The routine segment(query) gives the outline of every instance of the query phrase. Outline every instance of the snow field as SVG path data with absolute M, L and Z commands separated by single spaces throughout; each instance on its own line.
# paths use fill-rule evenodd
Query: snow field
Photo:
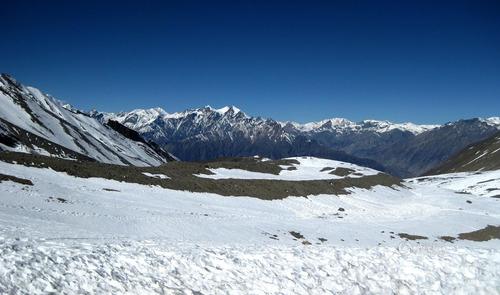
M 238 169 L 229 169 L 225 168 L 207 169 L 215 174 L 210 175 L 204 174 L 198 174 L 194 176 L 205 178 L 216 179 L 257 179 L 280 180 L 296 181 L 330 179 L 341 179 L 346 177 L 332 174 L 329 173 L 336 168 L 350 169 L 354 171 L 347 176 L 351 178 L 357 178 L 365 176 L 374 175 L 381 173 L 373 169 L 364 167 L 349 163 L 339 161 L 323 159 L 311 157 L 292 157 L 285 160 L 295 160 L 299 162 L 299 164 L 293 164 L 289 166 L 282 165 L 283 170 L 277 175 L 268 173 L 256 172 Z M 295 170 L 285 170 L 289 167 L 295 167 Z M 332 169 L 321 171 L 325 168 L 332 168 Z
M 500 170 L 496 170 L 492 171 L 468 172 L 463 172 L 444 174 L 421 177 L 409 179 L 408 181 L 412 183 L 418 183 L 422 185 L 426 185 L 432 187 L 439 187 L 455 191 L 474 195 L 487 197 L 500 196 Z
M 29 294 L 192 294 L 500 294 L 500 239 L 481 242 L 458 240 L 450 243 L 438 238 L 443 235 L 454 236 L 500 223 L 499 199 L 457 193 L 434 183 L 405 183 L 406 187 L 396 189 L 378 186 L 370 190 L 351 188 L 351 194 L 341 196 L 327 195 L 287 198 L 283 200 L 266 201 L 247 197 L 224 197 L 208 193 L 195 193 L 96 178 L 79 178 L 51 170 L 0 162 L 0 173 L 31 180 L 34 186 L 8 181 L 0 181 L 0 293 Z M 398 233 L 421 235 L 428 238 L 408 242 L 399 237 Z M 299 233 L 305 238 L 295 238 L 291 231 Z
M 429 239 L 416 241 L 426 245 L 450 244 L 438 238 L 443 235 L 456 237 L 460 233 L 469 232 L 500 223 L 500 212 L 499 199 L 460 194 L 448 190 L 425 185 L 412 185 L 407 188 L 394 189 L 378 186 L 371 190 L 351 189 L 351 194 L 342 196 L 326 195 L 303 197 L 291 197 L 281 200 L 267 201 L 246 197 L 225 197 L 214 194 L 171 190 L 163 188 L 96 178 L 78 178 L 48 169 L 28 167 L 0 162 L 0 173 L 31 180 L 35 186 L 28 186 L 8 181 L 0 182 L 0 236 L 9 237 L 66 239 L 71 238 L 89 238 L 162 239 L 174 242 L 233 244 L 243 242 L 247 244 L 281 244 L 296 245 L 306 241 L 317 244 L 320 238 L 326 239 L 328 245 L 373 247 L 379 245 L 396 246 L 403 241 L 397 234 L 404 233 L 425 236 Z M 479 243 L 456 239 L 455 244 L 498 249 L 500 245 L 500 239 Z M 305 240 L 294 240 L 289 231 L 301 232 Z
M 350 294 L 500 294 L 500 254 L 498 250 L 463 249 L 451 247 L 432 248 L 408 245 L 398 248 L 386 247 L 364 248 L 338 248 L 318 246 L 269 246 L 217 247 L 206 245 L 185 244 L 173 245 L 149 241 L 117 242 L 113 243 L 55 242 L 44 240 L 1 240 L 0 292 L 13 291 L 32 294 L 60 293 L 125 294 Z

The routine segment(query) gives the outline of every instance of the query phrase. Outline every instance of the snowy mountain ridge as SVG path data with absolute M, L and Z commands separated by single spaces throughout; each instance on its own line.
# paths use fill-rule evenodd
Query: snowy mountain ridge
M 290 126 L 301 132 L 318 132 L 328 130 L 336 132 L 358 132 L 366 130 L 382 133 L 396 129 L 417 134 L 442 126 L 436 124 L 432 125 L 416 124 L 410 122 L 400 123 L 395 123 L 385 120 L 363 120 L 359 122 L 355 122 L 344 118 L 332 118 L 314 122 L 300 123 L 289 121 L 282 122 L 280 121 L 275 121 L 283 127 Z M 140 129 L 145 125 L 149 124 L 160 118 L 164 120 L 173 119 L 179 119 L 194 115 L 199 116 L 209 116 L 214 112 L 224 117 L 243 118 L 250 118 L 248 115 L 235 106 L 227 106 L 217 109 L 210 106 L 206 106 L 202 108 L 192 109 L 180 112 L 168 113 L 163 108 L 136 109 L 128 112 L 110 113 L 101 113 L 107 118 L 113 118 L 124 122 L 134 117 L 138 118 L 137 123 L 130 126 L 134 129 Z M 500 121 L 495 122 L 494 118 L 487 118 L 484 122 L 490 122 L 500 126 Z M 255 117 L 259 121 L 264 122 L 274 120 Z M 94 114 L 99 113 L 94 110 Z
M 486 123 L 491 126 L 495 126 L 499 128 L 500 130 L 500 117 L 490 117 L 488 118 L 478 118 L 482 121 Z
M 408 122 L 404 123 L 393 123 L 389 121 L 369 120 L 355 122 L 342 118 L 335 118 L 302 124 L 294 122 L 282 122 L 271 119 L 249 116 L 233 105 L 217 109 L 207 106 L 202 108 L 188 110 L 181 112 L 169 113 L 162 109 L 140 109 L 128 112 L 112 113 L 93 112 L 91 115 L 102 121 L 113 119 L 128 127 L 137 131 L 146 138 L 156 142 L 184 160 L 206 160 L 231 156 L 252 156 L 257 154 L 266 157 L 275 158 L 305 155 L 336 159 L 337 155 L 331 151 L 342 152 L 358 158 L 367 159 L 380 163 L 392 174 L 405 177 L 420 175 L 436 166 L 461 149 L 468 145 L 486 138 L 497 132 L 500 126 L 500 121 L 497 117 L 460 120 L 440 125 L 420 125 Z M 344 158 L 339 160 L 350 161 Z
M 0 120 L 4 124 L 0 125 L 2 137 L 0 144 L 0 150 L 4 150 L 33 153 L 40 153 L 46 155 L 78 157 L 78 155 L 106 163 L 143 166 L 159 165 L 167 161 L 165 157 L 156 152 L 154 148 L 143 142 L 135 141 L 128 138 L 106 125 L 67 104 L 41 92 L 38 88 L 24 86 L 8 75 L 2 74 L 0 78 Z M 70 156 L 72 152 L 77 153 Z
M 396 129 L 406 132 L 410 132 L 416 135 L 432 129 L 440 127 L 442 125 L 420 125 L 409 122 L 401 123 L 395 123 L 385 120 L 363 120 L 359 122 L 354 122 L 344 118 L 332 118 L 330 119 L 323 120 L 316 122 L 311 122 L 302 124 L 294 122 L 283 122 L 280 124 L 284 127 L 288 124 L 290 124 L 299 131 L 306 132 L 315 132 L 330 131 L 342 133 L 345 132 L 352 132 L 371 131 L 379 133 L 384 133 Z
M 255 138 L 262 134 L 266 134 L 270 137 L 274 137 L 284 139 L 288 139 L 289 135 L 281 130 L 279 123 L 270 119 L 265 119 L 258 117 L 249 117 L 239 109 L 233 106 L 228 106 L 218 109 L 207 106 L 202 108 L 186 110 L 182 112 L 168 113 L 161 108 L 139 109 L 128 112 L 110 113 L 100 113 L 94 110 L 91 115 L 104 122 L 110 119 L 118 121 L 126 126 L 139 132 L 148 134 L 154 132 L 151 136 L 158 139 L 162 134 L 168 135 L 183 134 L 187 137 L 207 138 L 212 135 L 227 136 L 233 138 L 238 136 L 238 134 L 243 134 L 251 138 Z
M 256 126 L 261 126 L 267 124 L 278 125 L 288 134 L 282 137 L 293 137 L 293 134 L 304 133 L 312 134 L 316 133 L 327 132 L 339 134 L 360 133 L 368 132 L 371 133 L 387 133 L 395 130 L 403 132 L 407 132 L 416 135 L 444 126 L 455 125 L 457 121 L 447 123 L 442 125 L 436 124 L 416 124 L 411 122 L 397 123 L 386 120 L 377 120 L 369 119 L 356 122 L 343 118 L 332 118 L 314 122 L 303 123 L 299 123 L 291 121 L 277 121 L 260 117 L 250 117 L 240 109 L 234 106 L 226 106 L 218 109 L 207 106 L 202 108 L 192 109 L 180 112 L 169 113 L 162 108 L 136 109 L 128 112 L 110 113 L 92 111 L 91 115 L 99 117 L 103 120 L 113 119 L 129 127 L 142 133 L 155 129 L 151 124 L 161 124 L 167 121 L 175 120 L 182 121 L 182 124 L 175 124 L 177 128 L 181 128 L 181 125 L 186 125 L 190 119 L 192 124 L 205 124 L 213 130 L 216 126 L 236 129 L 235 132 L 244 131 L 245 128 L 239 129 L 237 128 L 250 120 Z M 478 120 L 485 123 L 490 126 L 500 129 L 500 117 L 491 117 L 489 118 L 478 118 Z

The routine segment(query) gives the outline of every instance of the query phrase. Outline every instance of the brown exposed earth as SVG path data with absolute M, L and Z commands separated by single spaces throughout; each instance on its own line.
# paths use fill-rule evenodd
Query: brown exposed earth
M 466 233 L 462 233 L 458 235 L 459 239 L 475 241 L 487 241 L 493 239 L 500 239 L 500 226 L 496 226 L 488 225 L 488 226 L 482 229 Z
M 5 181 L 12 181 L 20 184 L 27 185 L 31 185 L 32 187 L 33 183 L 30 180 L 16 177 L 14 176 L 3 174 L 0 173 L 0 182 Z

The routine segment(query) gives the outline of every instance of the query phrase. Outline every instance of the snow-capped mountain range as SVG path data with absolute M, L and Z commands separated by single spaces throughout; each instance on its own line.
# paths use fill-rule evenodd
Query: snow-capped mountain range
M 158 140 L 162 141 L 162 136 L 166 136 L 164 143 L 168 143 L 172 136 L 177 136 L 181 135 L 187 137 L 193 136 L 204 140 L 208 140 L 214 136 L 226 136 L 230 138 L 236 138 L 240 136 L 256 139 L 262 135 L 275 140 L 280 139 L 289 139 L 288 134 L 281 129 L 281 123 L 270 119 L 264 119 L 260 117 L 252 117 L 248 116 L 237 108 L 232 106 L 219 109 L 215 109 L 209 106 L 203 108 L 187 110 L 182 112 L 168 113 L 161 108 L 145 109 L 140 109 L 129 112 L 113 113 L 100 113 L 92 110 L 91 115 L 105 122 L 110 119 L 117 121 L 141 133 Z
M 106 163 L 126 165 L 146 166 L 159 165 L 167 161 L 166 157 L 153 146 L 144 141 L 140 141 L 129 139 L 121 133 L 91 117 L 87 114 L 59 101 L 35 88 L 24 86 L 8 75 L 2 74 L 0 78 L 0 150 L 34 153 L 76 159 L 90 159 Z
M 90 114 L 104 121 L 111 119 L 126 123 L 127 126 L 142 133 L 149 132 L 154 122 L 194 118 L 195 123 L 207 123 L 205 119 L 222 119 L 226 125 L 230 125 L 236 128 L 240 121 L 251 121 L 259 125 L 273 123 L 277 123 L 283 128 L 288 129 L 292 128 L 299 132 L 319 132 L 328 131 L 338 133 L 368 132 L 384 133 L 396 130 L 404 132 L 409 132 L 415 135 L 447 125 L 453 125 L 457 122 L 450 122 L 443 125 L 433 124 L 415 124 L 410 122 L 400 123 L 395 123 L 385 120 L 363 120 L 359 122 L 355 122 L 344 118 L 335 118 L 327 119 L 315 122 L 301 123 L 290 121 L 276 121 L 259 117 L 251 117 L 247 115 L 238 108 L 234 106 L 227 106 L 217 109 L 210 106 L 205 106 L 204 108 L 192 109 L 180 112 L 169 113 L 160 107 L 147 109 L 138 109 L 128 112 L 108 113 L 100 112 L 93 110 Z M 477 118 L 478 120 L 491 126 L 500 128 L 500 117 L 492 117 L 488 118 Z
M 344 161 L 355 163 L 377 169 L 384 169 L 381 165 L 371 160 L 359 158 L 321 145 L 300 135 L 289 133 L 278 121 L 256 117 L 250 117 L 237 108 L 232 106 L 216 109 L 207 106 L 202 108 L 188 110 L 176 113 L 168 113 L 159 108 L 118 113 L 101 113 L 93 110 L 90 115 L 104 123 L 111 119 L 139 132 L 142 136 L 164 147 L 182 160 L 208 160 L 223 157 L 234 157 L 259 155 L 272 158 L 281 158 L 300 155 L 310 155 Z
M 0 97 L 2 105 L 0 112 L 0 149 L 55 155 L 72 158 L 88 158 L 107 163 L 141 165 L 158 165 L 173 158 L 168 151 L 182 160 L 209 160 L 221 157 L 233 157 L 258 155 L 271 158 L 280 158 L 307 155 L 349 162 L 389 172 L 398 176 L 417 176 L 435 167 L 468 145 L 485 139 L 497 132 L 500 126 L 500 117 L 461 120 L 441 125 L 419 125 L 411 123 L 393 123 L 388 121 L 368 120 L 354 122 L 341 118 L 336 118 L 304 124 L 292 122 L 282 122 L 267 118 L 249 116 L 233 105 L 217 109 L 209 106 L 180 112 L 170 113 L 160 108 L 139 109 L 128 112 L 106 113 L 95 111 L 87 113 L 59 101 L 35 88 L 22 85 L 6 74 L 0 77 Z
M 393 123 L 389 121 L 371 120 L 364 120 L 360 122 L 355 122 L 342 118 L 334 118 L 325 120 L 317 122 L 312 122 L 303 124 L 292 122 L 280 122 L 283 127 L 289 124 L 298 130 L 304 132 L 317 132 L 329 130 L 333 130 L 340 133 L 345 132 L 360 132 L 368 130 L 375 132 L 382 133 L 396 129 L 418 134 L 440 126 L 438 125 L 419 125 L 412 123 Z
M 483 119 L 478 118 L 453 122 L 442 125 L 419 125 L 411 123 L 393 123 L 388 121 L 368 120 L 354 122 L 341 118 L 336 118 L 304 124 L 292 122 L 281 122 L 271 119 L 249 116 L 235 106 L 228 106 L 218 109 L 207 106 L 202 108 L 188 110 L 181 112 L 169 113 L 160 108 L 134 110 L 129 112 L 111 113 L 101 113 L 94 111 L 90 114 L 102 121 L 113 119 L 137 131 L 145 137 L 167 147 L 171 152 L 185 160 L 204 160 L 227 156 L 249 156 L 257 154 L 274 158 L 301 155 L 308 155 L 330 157 L 329 153 L 333 151 L 341 151 L 356 157 L 373 160 L 385 166 L 386 170 L 400 176 L 411 176 L 418 175 L 432 168 L 471 143 L 484 139 L 496 132 L 500 126 L 500 118 L 496 117 Z
M 104 119 L 115 119 L 119 121 L 128 122 L 129 127 L 139 130 L 149 125 L 154 121 L 160 119 L 164 120 L 185 118 L 193 115 L 199 118 L 210 116 L 212 114 L 216 114 L 229 119 L 233 118 L 238 119 L 254 119 L 262 124 L 271 120 L 258 117 L 254 118 L 247 115 L 238 108 L 234 106 L 226 106 L 218 109 L 207 106 L 206 107 L 197 109 L 192 109 L 181 112 L 169 113 L 161 108 L 137 109 L 129 112 L 109 113 L 100 113 L 94 110 L 92 114 L 102 114 Z M 331 130 L 337 133 L 371 131 L 381 133 L 387 132 L 396 129 L 417 134 L 439 127 L 441 125 L 420 125 L 409 122 L 403 123 L 393 123 L 389 121 L 373 120 L 365 120 L 358 122 L 354 122 L 344 118 L 332 118 L 315 122 L 311 122 L 303 124 L 289 121 L 284 122 L 274 121 L 284 128 L 294 128 L 298 131 L 305 132 L 319 132 L 327 130 Z M 488 118 L 486 121 L 496 122 L 500 126 L 500 118 Z

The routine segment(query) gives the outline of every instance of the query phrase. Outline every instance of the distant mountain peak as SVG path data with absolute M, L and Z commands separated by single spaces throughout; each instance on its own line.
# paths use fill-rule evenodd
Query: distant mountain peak
M 354 122 L 344 118 L 332 118 L 324 120 L 302 124 L 293 122 L 289 122 L 281 123 L 283 127 L 289 124 L 301 132 L 316 132 L 329 131 L 327 130 L 338 132 L 357 132 L 365 130 L 370 130 L 375 132 L 384 133 L 397 129 L 401 131 L 410 132 L 414 134 L 418 134 L 438 127 L 441 125 L 420 125 L 408 122 L 404 123 L 395 123 L 385 120 L 365 120 L 358 122 Z
M 362 125 L 373 128 L 378 132 L 387 132 L 396 129 L 413 133 L 414 134 L 419 134 L 432 129 L 440 127 L 442 125 L 422 125 L 416 124 L 409 122 L 399 123 L 395 123 L 385 120 L 364 120 L 359 123 Z
M 137 109 L 132 111 L 132 113 L 135 113 L 141 116 L 144 116 L 148 118 L 149 119 L 155 119 L 158 117 L 160 117 L 168 115 L 168 113 L 163 109 L 159 107 L 155 108 L 143 109 Z
M 226 106 L 219 109 L 215 109 L 215 111 L 221 114 L 225 114 L 229 112 L 232 113 L 236 114 L 242 111 L 238 108 L 234 106 Z
M 228 106 L 225 106 L 221 108 L 214 108 L 209 105 L 208 105 L 203 108 L 197 109 L 193 109 L 193 111 L 197 111 L 202 110 L 209 112 L 213 112 L 217 113 L 221 115 L 230 114 L 235 114 L 235 115 L 241 112 L 241 109 L 238 108 L 232 105 Z
M 491 126 L 499 126 L 500 124 L 500 117 L 491 117 L 487 118 L 479 118 L 479 120 L 486 123 Z
M 320 129 L 334 129 L 340 127 L 345 127 L 353 125 L 354 123 L 347 119 L 343 118 L 330 118 L 332 119 L 328 119 L 315 122 L 309 122 L 304 124 L 294 123 L 293 124 L 294 127 L 300 130 L 305 132 L 312 131 Z

